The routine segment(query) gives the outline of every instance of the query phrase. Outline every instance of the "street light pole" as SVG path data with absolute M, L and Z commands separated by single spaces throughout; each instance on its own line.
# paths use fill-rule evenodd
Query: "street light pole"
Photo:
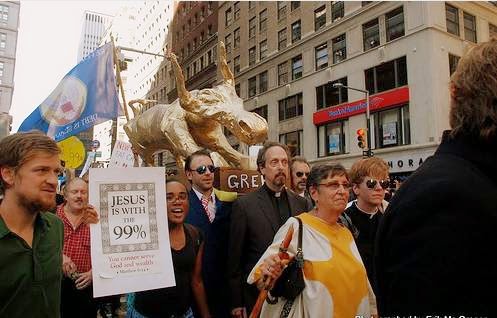
M 341 83 L 334 83 L 333 86 L 335 88 L 344 88 L 361 92 L 365 94 L 366 96 L 366 115 L 367 125 L 366 130 L 367 128 L 367 143 L 368 147 L 366 151 L 366 155 L 369 157 L 373 157 L 373 153 L 371 150 L 371 142 L 370 115 L 370 110 L 369 95 L 369 91 L 348 86 L 345 85 Z

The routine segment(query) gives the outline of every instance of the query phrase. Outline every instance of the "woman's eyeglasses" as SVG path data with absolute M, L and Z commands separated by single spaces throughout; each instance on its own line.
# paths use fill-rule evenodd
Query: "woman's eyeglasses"
M 216 168 L 215 166 L 211 165 L 202 165 L 193 170 L 195 171 L 199 174 L 201 175 L 207 172 L 207 168 L 211 173 L 214 173 Z
M 177 195 L 175 195 L 171 193 L 167 193 L 166 196 L 166 198 L 167 202 L 171 203 L 177 200 L 178 201 L 183 202 L 187 200 L 188 198 L 188 196 L 186 192 L 181 192 Z
M 374 189 L 379 182 L 380 187 L 384 190 L 388 188 L 390 184 L 390 181 L 388 180 L 381 180 L 369 179 L 367 180 L 366 181 L 366 186 L 370 189 Z
M 310 173 L 308 172 L 303 172 L 299 171 L 295 173 L 298 178 L 300 178 L 305 175 L 307 177 L 308 177 Z
M 328 183 L 319 183 L 318 185 L 324 186 L 330 189 L 331 190 L 335 191 L 337 190 L 342 186 L 345 191 L 346 191 L 350 190 L 351 186 L 349 183 L 348 183 L 330 182 Z

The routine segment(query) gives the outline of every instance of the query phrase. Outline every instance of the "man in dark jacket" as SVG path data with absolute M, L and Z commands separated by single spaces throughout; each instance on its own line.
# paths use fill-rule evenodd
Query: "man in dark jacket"
M 231 220 L 228 265 L 232 312 L 232 317 L 245 317 L 251 310 L 256 300 L 258 293 L 257 288 L 246 283 L 248 274 L 271 243 L 280 226 L 284 224 L 289 217 L 311 210 L 312 208 L 306 199 L 285 188 L 285 184 L 289 176 L 289 152 L 287 146 L 274 142 L 267 142 L 258 153 L 257 163 L 259 172 L 264 176 L 265 184 L 256 191 L 239 198 L 234 202 Z
M 186 219 L 187 223 L 197 226 L 204 233 L 205 243 L 202 264 L 202 273 L 209 309 L 213 317 L 220 318 L 230 317 L 229 302 L 228 303 L 229 293 L 226 271 L 226 262 L 228 251 L 228 245 L 229 225 L 232 201 L 236 200 L 237 193 L 219 191 L 213 187 L 214 175 L 214 167 L 209 151 L 202 149 L 188 156 L 185 161 L 185 173 L 192 186 L 189 196 L 189 212 Z
M 497 317 L 495 300 L 497 281 L 497 256 L 494 250 L 497 226 L 497 39 L 489 42 L 479 44 L 460 60 L 456 71 L 451 78 L 451 96 L 450 123 L 452 130 L 444 133 L 441 144 L 433 157 L 429 158 L 403 185 L 393 198 L 382 220 L 377 234 L 375 264 L 378 303 L 380 316 L 432 315 L 436 314 Z

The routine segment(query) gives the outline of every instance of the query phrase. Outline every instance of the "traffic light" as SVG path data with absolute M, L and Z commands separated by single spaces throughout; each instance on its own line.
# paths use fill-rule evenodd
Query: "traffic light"
M 357 133 L 358 146 L 362 149 L 366 149 L 368 148 L 367 139 L 367 130 L 362 128 L 361 128 L 357 130 L 356 135 Z

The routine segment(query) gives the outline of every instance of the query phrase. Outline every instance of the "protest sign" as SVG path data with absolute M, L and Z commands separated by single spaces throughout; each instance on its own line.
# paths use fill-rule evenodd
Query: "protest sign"
M 90 203 L 95 207 L 99 214 L 100 219 L 99 223 L 91 225 L 91 245 L 93 288 L 94 297 L 126 293 L 175 286 L 175 280 L 169 241 L 165 194 L 165 173 L 164 168 L 148 168 L 122 168 L 90 169 L 89 182 Z

